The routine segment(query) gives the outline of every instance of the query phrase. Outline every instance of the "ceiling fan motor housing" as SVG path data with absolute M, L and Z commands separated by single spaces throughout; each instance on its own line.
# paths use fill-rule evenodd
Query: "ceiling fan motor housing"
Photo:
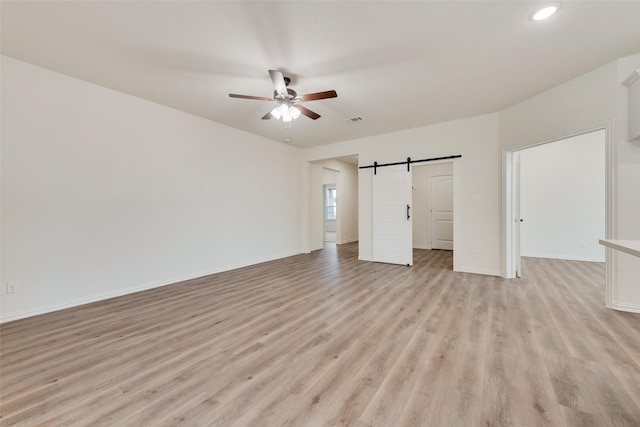
M 287 100 L 292 100 L 296 98 L 297 97 L 297 93 L 294 89 L 287 88 L 287 95 L 283 96 L 277 93 L 279 92 L 275 91 L 274 92 L 274 99 L 278 100 L 289 99 Z

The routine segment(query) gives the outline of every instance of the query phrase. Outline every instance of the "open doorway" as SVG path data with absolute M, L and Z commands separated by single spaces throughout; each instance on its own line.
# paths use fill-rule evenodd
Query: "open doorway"
M 413 164 L 412 194 L 414 215 L 413 228 L 413 249 L 434 249 L 453 250 L 454 211 L 453 200 L 453 162 L 437 164 Z
M 336 243 L 337 219 L 337 190 L 335 182 L 334 183 L 324 184 L 323 187 L 324 200 L 323 225 L 323 242 Z
M 600 128 L 507 153 L 507 211 L 507 264 L 506 277 L 520 277 L 525 274 L 521 263 L 522 257 L 535 257 L 604 262 L 605 252 L 597 241 L 608 234 L 607 205 L 607 186 L 609 170 L 607 166 L 607 146 L 606 129 Z
M 412 199 L 414 214 L 412 229 L 414 250 L 437 250 L 454 251 L 454 179 L 452 162 L 444 162 L 442 163 L 415 163 L 412 168 L 413 175 L 412 186 Z M 453 268 L 452 262 L 448 269 Z
M 353 155 L 315 161 L 309 163 L 309 251 L 322 249 L 327 245 L 339 245 L 358 241 L 358 155 Z

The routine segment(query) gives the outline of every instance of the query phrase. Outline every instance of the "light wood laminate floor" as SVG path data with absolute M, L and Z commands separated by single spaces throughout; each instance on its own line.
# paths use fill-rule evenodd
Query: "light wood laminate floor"
M 525 278 L 515 280 L 452 272 L 452 252 L 416 250 L 413 268 L 357 261 L 357 244 L 348 244 L 5 324 L 1 326 L 0 423 L 4 426 L 74 425 L 87 426 L 332 426 L 640 426 L 640 315 L 604 309 L 604 264 L 538 259 L 524 259 Z

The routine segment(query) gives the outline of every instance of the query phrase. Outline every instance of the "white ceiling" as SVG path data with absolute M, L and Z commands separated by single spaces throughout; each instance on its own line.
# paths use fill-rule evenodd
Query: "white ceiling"
M 194 1 L 118 1 L 20 2 L 1 1 L 1 50 L 5 55 L 279 141 L 289 136 L 292 146 L 309 147 L 498 111 L 619 57 L 640 52 L 640 1 L 566 1 L 558 14 L 545 22 L 529 21 L 530 12 L 546 2 L 514 1 L 277 1 Z M 273 89 L 267 69 L 279 69 L 292 78 L 291 87 L 300 94 L 336 89 L 339 98 L 304 103 L 323 117 L 315 121 L 302 116 L 287 130 L 281 121 L 259 119 L 275 105 L 270 102 L 228 98 L 228 92 L 271 97 Z M 358 115 L 364 119 L 356 124 L 347 119 Z

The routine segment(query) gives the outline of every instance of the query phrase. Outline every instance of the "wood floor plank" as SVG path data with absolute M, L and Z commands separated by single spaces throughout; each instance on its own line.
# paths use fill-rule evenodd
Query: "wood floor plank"
M 523 278 L 511 280 L 452 271 L 452 252 L 415 250 L 413 268 L 357 261 L 357 244 L 347 244 L 286 258 L 0 325 L 0 425 L 5 426 L 246 426 L 500 426 L 640 426 L 640 315 L 604 309 L 604 264 L 523 258 Z
M 433 400 L 435 408 L 434 414 L 431 419 L 444 425 L 470 425 L 480 419 L 482 408 L 483 377 L 485 362 L 487 329 L 489 320 L 487 307 L 486 292 L 481 286 L 475 286 L 470 276 L 464 276 L 462 285 L 471 289 L 469 302 L 463 309 L 467 314 L 461 322 L 460 334 L 455 353 L 455 362 L 450 372 L 448 386 L 445 393 Z
M 506 286 L 507 300 L 509 308 L 509 321 L 513 328 L 516 350 L 514 355 L 516 359 L 524 387 L 521 387 L 523 405 L 520 408 L 521 414 L 532 420 L 539 425 L 563 425 L 562 415 L 556 401 L 556 395 L 550 382 L 544 355 L 539 351 L 543 346 L 536 332 L 537 323 L 534 310 L 538 307 L 532 300 L 524 287 L 520 286 Z
M 447 417 L 452 412 L 443 413 L 450 408 L 448 400 L 454 397 L 459 383 L 455 376 L 463 371 L 467 363 L 476 363 L 478 359 L 471 361 L 457 358 L 458 351 L 468 344 L 461 341 L 468 331 L 458 321 L 462 312 L 474 302 L 472 293 L 463 285 L 470 275 L 463 275 L 454 280 L 443 281 L 445 290 L 438 299 L 434 299 L 435 307 L 431 308 L 421 327 L 421 332 L 427 335 L 429 341 L 423 348 L 423 352 L 420 362 L 415 369 L 417 381 L 404 409 L 400 425 L 428 425 L 434 422 L 438 423 L 443 415 Z M 477 339 L 483 342 L 485 333 L 482 329 L 483 319 L 479 323 L 468 329 L 478 332 Z M 468 389 L 477 388 L 480 384 L 473 384 L 470 380 L 462 386 Z M 455 416 L 464 418 L 468 408 L 463 408 L 460 412 L 456 410 Z

